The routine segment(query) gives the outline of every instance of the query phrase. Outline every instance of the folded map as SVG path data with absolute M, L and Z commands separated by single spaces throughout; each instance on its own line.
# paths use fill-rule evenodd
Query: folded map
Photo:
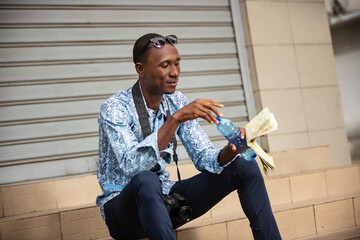
M 269 169 L 275 169 L 273 158 L 268 154 L 253 140 L 257 137 L 264 135 L 273 131 L 277 129 L 278 124 L 273 114 L 267 109 L 269 108 L 264 108 L 263 110 L 248 123 L 247 123 L 245 127 L 246 133 L 246 138 L 248 146 L 252 148 L 259 157 L 262 163 L 265 175 Z

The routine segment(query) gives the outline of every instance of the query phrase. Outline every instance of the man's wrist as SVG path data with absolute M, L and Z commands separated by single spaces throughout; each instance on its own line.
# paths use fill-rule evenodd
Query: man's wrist
M 178 113 L 176 111 L 171 117 L 174 122 L 178 125 L 180 125 L 182 121 L 181 121 Z
M 233 151 L 232 147 L 228 144 L 221 150 L 218 157 L 218 161 L 221 167 L 222 166 L 223 166 L 230 162 L 238 153 L 234 151 Z

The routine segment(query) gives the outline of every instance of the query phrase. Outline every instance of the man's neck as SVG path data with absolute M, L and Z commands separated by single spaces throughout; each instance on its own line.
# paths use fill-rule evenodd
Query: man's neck
M 145 98 L 147 107 L 154 110 L 157 113 L 158 110 L 161 102 L 162 100 L 162 95 L 161 97 L 152 95 L 146 96 L 145 94 L 144 97 Z
M 140 89 L 146 103 L 146 106 L 151 109 L 155 111 L 157 113 L 158 110 L 162 100 L 163 96 L 151 94 L 147 93 L 149 92 L 145 90 L 147 89 L 142 88 L 140 82 Z

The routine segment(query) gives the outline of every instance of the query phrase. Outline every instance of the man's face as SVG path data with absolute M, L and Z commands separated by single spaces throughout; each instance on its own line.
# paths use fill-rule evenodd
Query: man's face
M 143 64 L 143 70 L 142 77 L 144 81 L 142 81 L 142 87 L 146 91 L 153 95 L 155 94 L 158 95 L 169 94 L 174 93 L 177 85 L 178 79 L 180 72 L 180 58 L 177 49 L 173 45 L 169 44 L 165 44 L 165 46 L 159 49 L 152 46 L 149 50 L 148 48 L 147 58 Z

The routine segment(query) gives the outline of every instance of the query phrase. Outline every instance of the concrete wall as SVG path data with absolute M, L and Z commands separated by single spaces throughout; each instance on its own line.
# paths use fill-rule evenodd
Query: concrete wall
M 324 0 L 278 0 L 274 1 L 254 0 L 240 0 L 240 6 L 247 36 L 247 48 L 254 94 L 258 110 L 267 107 L 275 114 L 279 124 L 279 129 L 274 133 L 263 139 L 263 146 L 272 151 L 279 151 L 325 145 L 330 145 L 335 166 L 347 165 L 351 163 L 347 142 L 347 137 L 345 128 L 337 78 L 331 37 L 325 7 Z

